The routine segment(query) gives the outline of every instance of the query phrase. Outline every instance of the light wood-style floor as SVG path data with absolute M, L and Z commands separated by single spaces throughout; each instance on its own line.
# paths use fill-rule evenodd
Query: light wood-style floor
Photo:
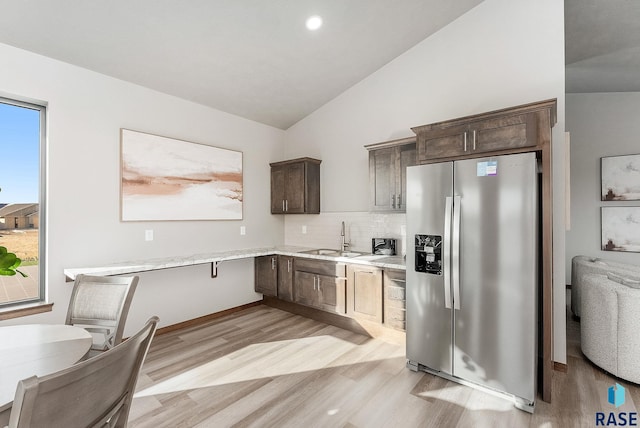
M 636 412 L 636 403 L 640 403 L 640 387 L 611 377 L 584 359 L 579 348 L 579 324 L 568 318 L 568 373 L 554 372 L 552 404 L 538 401 L 534 415 L 516 409 L 504 399 L 421 372 L 415 373 L 405 367 L 404 345 L 370 338 L 273 308 L 260 305 L 199 326 L 157 336 L 144 365 L 129 420 L 130 427 L 352 427 L 572 427 L 595 426 L 595 412 Z M 626 403 L 618 409 L 607 403 L 607 389 L 617 381 L 627 389 Z

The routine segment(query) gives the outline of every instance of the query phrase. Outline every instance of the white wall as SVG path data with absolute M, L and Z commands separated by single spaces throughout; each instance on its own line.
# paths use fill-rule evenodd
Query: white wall
M 567 94 L 566 127 L 571 137 L 571 228 L 566 237 L 566 283 L 570 283 L 571 258 L 577 255 L 585 255 L 632 263 L 640 265 L 640 254 L 601 251 L 601 239 L 600 208 L 604 206 L 640 206 L 640 201 L 601 202 L 600 157 L 640 153 L 638 137 L 640 133 L 640 92 L 635 93 L 607 93 Z
M 548 0 L 534 2 L 506 0 L 486 0 L 468 13 L 402 55 L 290 128 L 286 134 L 286 157 L 310 156 L 321 159 L 321 206 L 323 212 L 368 211 L 368 156 L 364 145 L 413 135 L 411 127 L 531 102 L 554 98 L 558 98 L 558 122 L 553 130 L 554 182 L 554 360 L 566 363 L 564 244 L 564 71 L 564 2 Z
M 322 212 L 360 212 L 368 210 L 368 160 L 363 145 L 412 135 L 410 127 L 550 98 L 558 98 L 558 123 L 553 131 L 554 145 L 554 249 L 555 253 L 554 290 L 554 360 L 565 363 L 564 286 L 564 233 L 563 212 L 564 56 L 563 3 L 558 1 L 486 0 L 478 6 L 284 132 L 176 98 L 0 44 L 0 57 L 6 66 L 0 68 L 0 95 L 47 101 L 49 118 L 49 219 L 48 228 L 49 262 L 47 269 L 49 300 L 55 303 L 54 312 L 6 322 L 62 322 L 70 293 L 70 284 L 64 282 L 63 269 L 141 258 L 157 257 L 282 243 L 284 235 L 283 217 L 269 215 L 268 162 L 301 156 L 322 158 Z M 196 222 L 120 223 L 119 218 L 119 131 L 121 127 L 244 151 L 245 199 L 244 221 Z M 133 303 L 128 327 L 139 326 L 150 314 L 158 314 L 164 326 L 258 299 L 252 288 L 252 264 L 250 260 L 223 263 L 217 280 L 207 278 L 208 266 L 193 267 L 141 274 L 141 283 Z M 144 242 L 144 229 L 155 229 L 155 241 Z M 240 224 L 247 226 L 247 236 L 240 237 L 238 231 Z
M 0 324 L 35 322 L 64 322 L 72 283 L 65 283 L 63 268 L 94 266 L 112 262 L 282 244 L 284 237 L 283 217 L 270 215 L 269 161 L 281 160 L 284 154 L 283 131 L 15 48 L 0 44 L 0 95 L 47 102 L 48 108 L 48 221 L 47 225 L 48 261 L 46 277 L 49 301 L 54 303 L 53 312 L 4 322 Z M 123 222 L 119 221 L 119 128 L 126 128 L 244 152 L 244 212 L 242 221 Z M 161 327 L 261 299 L 253 290 L 253 261 L 249 260 L 225 262 L 220 265 L 218 279 L 210 279 L 208 265 L 140 274 L 140 283 L 133 301 L 125 334 L 133 333 L 151 315 L 159 315 Z M 143 235 L 146 229 L 154 229 L 155 241 L 146 242 Z M 240 225 L 246 226 L 247 235 L 239 236 Z

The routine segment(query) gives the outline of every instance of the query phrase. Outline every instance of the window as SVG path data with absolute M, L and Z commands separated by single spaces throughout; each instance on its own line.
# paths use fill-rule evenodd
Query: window
M 0 97 L 0 246 L 7 250 L 0 249 L 0 308 L 44 300 L 45 295 L 44 284 L 44 264 L 45 260 L 44 227 L 45 151 L 45 107 L 15 100 Z M 5 253 L 15 254 L 21 261 L 18 266 L 8 266 L 13 256 Z

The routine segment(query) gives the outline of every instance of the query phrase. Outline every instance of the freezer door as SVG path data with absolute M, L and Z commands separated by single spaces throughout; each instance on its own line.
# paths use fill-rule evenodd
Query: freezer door
M 408 360 L 448 374 L 452 374 L 452 318 L 450 285 L 448 241 L 450 234 L 450 217 L 446 219 L 445 212 L 452 209 L 453 175 L 453 164 L 450 162 L 410 167 L 407 170 L 407 242 L 406 246 L 407 258 L 406 313 L 407 317 L 406 336 L 407 356 Z
M 538 261 L 537 241 L 538 209 L 536 161 L 533 152 L 513 155 L 459 161 L 454 164 L 454 193 L 460 202 L 454 209 L 453 228 L 458 222 L 455 218 L 459 214 L 459 242 L 453 242 L 452 254 L 459 250 L 459 284 L 453 284 L 454 306 L 459 309 L 454 310 L 454 375 L 534 402 L 536 389 L 537 327 L 537 307 Z

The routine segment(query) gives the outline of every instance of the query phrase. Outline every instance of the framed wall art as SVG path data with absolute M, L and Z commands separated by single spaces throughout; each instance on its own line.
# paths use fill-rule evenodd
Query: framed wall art
M 242 152 L 219 148 L 125 129 L 121 129 L 121 221 L 204 220 L 242 220 L 243 182 L 243 168 Z
M 640 200 L 640 154 L 630 155 L 606 157 L 601 158 L 601 200 L 606 201 L 617 201 Z
M 640 207 L 601 207 L 602 251 L 608 251 L 633 252 L 640 252 Z

